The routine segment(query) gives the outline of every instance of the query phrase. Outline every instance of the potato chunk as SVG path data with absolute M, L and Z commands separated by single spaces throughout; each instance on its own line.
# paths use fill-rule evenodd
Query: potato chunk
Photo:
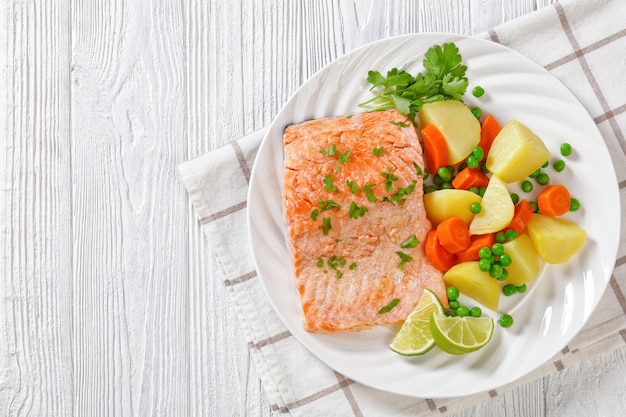
M 430 124 L 434 125 L 444 137 L 448 146 L 449 156 L 449 163 L 453 165 L 460 162 L 469 156 L 475 146 L 477 146 L 480 140 L 480 124 L 469 108 L 460 101 L 452 100 L 446 100 L 429 103 L 425 103 L 422 107 L 419 113 L 419 120 L 422 128 Z
M 454 286 L 463 294 L 473 299 L 482 304 L 489 309 L 496 310 L 499 304 L 500 288 L 498 281 L 490 276 L 488 272 L 484 272 L 479 269 L 479 262 L 475 261 L 458 263 L 448 270 L 443 276 L 446 286 Z
M 512 261 L 510 265 L 506 267 L 508 272 L 508 276 L 505 282 L 516 286 L 520 286 L 534 280 L 538 275 L 541 267 L 540 258 L 528 235 L 522 234 L 513 240 L 504 243 L 504 252 L 510 256 Z
M 534 213 L 527 227 L 527 232 L 534 246 L 538 253 L 545 262 L 552 264 L 557 264 L 564 263 L 576 254 L 582 247 L 586 239 L 586 231 L 577 225 L 564 219 Z
M 470 225 L 470 234 L 475 235 L 485 234 L 499 231 L 505 228 L 511 221 L 514 215 L 514 205 L 509 192 L 506 186 L 496 175 L 492 175 L 487 186 L 482 199 L 482 210 L 474 216 Z
M 482 199 L 479 195 L 471 191 L 456 189 L 443 189 L 431 192 L 424 195 L 424 204 L 427 216 L 434 228 L 445 220 L 452 217 L 458 217 L 465 221 L 469 225 L 474 215 L 469 208 L 472 203 L 481 201 Z
M 508 183 L 514 182 L 522 180 L 542 166 L 550 158 L 550 152 L 545 145 L 541 138 L 524 125 L 516 120 L 510 120 L 502 129 L 494 140 L 486 160 L 486 165 L 489 171 L 493 173 Z

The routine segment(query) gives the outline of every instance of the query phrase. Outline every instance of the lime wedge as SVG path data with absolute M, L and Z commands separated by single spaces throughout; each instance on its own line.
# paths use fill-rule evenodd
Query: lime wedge
M 493 318 L 485 317 L 460 316 L 451 317 L 444 314 L 435 312 L 431 315 L 430 322 L 430 330 L 435 343 L 445 352 L 458 355 L 475 351 L 483 347 L 491 340 L 494 330 L 494 322 Z
M 438 297 L 430 289 L 425 289 L 419 301 L 412 312 L 403 324 L 393 341 L 390 345 L 390 349 L 399 354 L 408 356 L 421 355 L 429 351 L 435 344 L 429 328 L 430 324 L 430 318 L 433 313 L 444 314 L 444 308 Z

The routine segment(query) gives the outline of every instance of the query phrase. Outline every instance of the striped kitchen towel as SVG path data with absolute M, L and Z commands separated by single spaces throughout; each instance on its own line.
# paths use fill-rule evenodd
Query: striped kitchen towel
M 378 391 L 355 382 L 332 370 L 307 351 L 289 332 L 270 305 L 255 271 L 245 227 L 237 227 L 246 223 L 246 199 L 252 164 L 265 130 L 260 130 L 218 149 L 179 165 L 179 171 L 200 224 L 223 269 L 222 283 L 228 288 L 253 360 L 275 415 L 315 416 L 412 416 L 444 414 L 488 400 L 514 387 L 553 373 L 626 344 L 626 273 L 624 244 L 620 244 L 617 262 L 609 287 L 598 307 L 582 331 L 554 358 L 522 379 L 488 392 L 459 398 L 431 399 L 410 398 Z M 626 74 L 626 3 L 622 0 L 583 0 L 557 3 L 526 16 L 497 27 L 479 36 L 505 45 L 530 58 L 548 70 L 569 88 L 585 107 L 597 125 L 613 158 L 621 195 L 626 185 L 626 88 L 618 74 Z M 218 177 L 225 192 L 216 192 L 212 182 Z M 624 242 L 625 235 L 622 230 L 620 243 Z

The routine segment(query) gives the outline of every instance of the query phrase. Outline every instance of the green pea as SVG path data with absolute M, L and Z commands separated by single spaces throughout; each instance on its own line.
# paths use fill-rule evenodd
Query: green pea
M 486 190 L 486 187 L 479 187 L 478 194 L 479 195 L 482 197 L 483 197 Z
M 482 109 L 479 107 L 475 107 L 471 110 L 473 114 L 479 120 L 482 115 Z
M 451 181 L 452 177 L 452 173 L 448 167 L 442 167 L 438 169 L 437 175 L 441 178 L 443 182 L 447 182 Z
M 541 170 L 540 168 L 538 169 L 529 175 L 529 177 L 534 179 L 535 178 L 541 174 Z
M 499 231 L 501 232 L 497 232 L 495 236 L 495 241 L 499 243 L 505 243 L 507 239 L 506 236 L 505 232 Z
M 471 154 L 479 161 L 481 161 L 484 157 L 484 152 L 481 146 L 475 146 Z
M 429 185 L 424 187 L 424 194 L 430 193 L 437 190 L 436 186 L 432 185 Z
M 479 258 L 482 259 L 487 259 L 487 260 L 491 257 L 492 253 L 491 249 L 489 247 L 485 246 L 479 249 Z
M 508 270 L 506 268 L 502 268 L 502 272 L 500 276 L 500 277 L 497 278 L 498 281 L 503 281 L 507 279 L 508 277 Z
M 476 307 L 471 308 L 469 312 L 470 316 L 475 317 L 481 317 L 482 313 L 482 311 L 480 307 L 474 306 Z
M 506 240 L 510 241 L 515 239 L 518 235 L 517 231 L 514 229 L 509 229 L 505 232 Z
M 513 317 L 507 314 L 505 314 L 500 317 L 499 322 L 500 326 L 504 328 L 508 328 L 508 327 L 512 326 L 513 322 Z
M 518 203 L 520 198 L 518 194 L 514 193 L 512 193 L 510 194 L 513 204 L 516 205 Z
M 543 163 L 542 168 L 547 168 L 549 165 L 549 160 L 548 160 Z
M 516 286 L 512 284 L 506 284 L 502 289 L 502 291 L 505 296 L 510 296 L 514 295 L 518 291 Z
M 463 317 L 468 316 L 470 311 L 468 307 L 464 306 L 459 306 L 456 311 L 459 317 Z
M 492 277 L 497 279 L 501 277 L 503 268 L 502 267 L 502 266 L 496 263 L 492 265 L 489 271 L 489 275 Z
M 533 213 L 538 213 L 539 211 L 537 202 L 533 201 L 529 201 L 529 204 L 533 210 Z
M 451 286 L 446 289 L 447 295 L 449 301 L 453 301 L 457 300 L 460 294 L 459 290 L 456 287 L 452 286 Z
M 457 300 L 454 300 L 449 302 L 449 308 L 455 310 L 459 308 L 460 304 Z
M 488 272 L 491 268 L 491 264 L 489 260 L 490 259 L 480 259 L 479 262 L 479 269 L 483 272 Z
M 486 173 L 484 174 L 488 174 L 489 172 L 488 168 L 487 168 L 486 164 L 481 164 L 480 167 L 481 172 Z
M 562 172 L 565 168 L 566 164 L 565 161 L 561 160 L 557 160 L 553 165 L 553 168 L 558 172 Z
M 527 285 L 526 284 L 522 284 L 522 285 L 517 287 L 517 291 L 520 293 L 522 293 L 526 292 L 527 288 Z
M 522 182 L 521 187 L 524 192 L 530 192 L 533 190 L 533 186 L 531 182 L 527 180 L 526 180 Z
M 545 173 L 541 173 L 536 179 L 537 183 L 541 185 L 547 185 L 550 181 L 550 179 L 549 175 Z
M 471 168 L 477 168 L 479 163 L 479 160 L 473 155 L 471 155 L 467 157 L 466 162 L 468 167 Z
M 579 200 L 575 198 L 571 198 L 570 203 L 570 208 L 569 210 L 573 212 L 576 211 L 580 209 L 580 204 Z
M 480 213 L 482 209 L 482 208 L 481 204 L 477 202 L 472 202 L 474 203 L 471 203 L 469 208 L 471 212 L 471 213 L 476 214 Z
M 471 192 L 476 193 L 474 194 L 479 194 L 479 190 L 478 187 L 470 187 L 469 190 Z
M 500 265 L 504 266 L 503 267 L 512 265 L 511 264 L 512 262 L 511 256 L 505 253 L 501 255 L 500 254 L 499 261 Z
M 455 309 L 450 309 L 446 311 L 446 315 L 452 317 L 456 317 L 457 315 L 457 313 Z
M 566 157 L 572 154 L 572 148 L 570 144 L 568 143 L 562 143 L 560 147 L 560 151 L 561 155 Z
M 491 250 L 493 254 L 497 256 L 501 256 L 504 252 L 504 247 L 502 243 L 494 243 L 492 246 Z
M 472 94 L 476 97 L 480 97 L 483 96 L 484 92 L 485 92 L 483 88 L 481 86 L 477 86 L 472 90 Z
M 427 169 L 424 169 L 423 172 L 423 180 L 424 180 L 428 179 L 429 175 L 429 173 Z
M 441 189 L 452 189 L 454 188 L 451 183 L 452 182 L 446 181 L 448 182 L 443 182 L 441 185 Z

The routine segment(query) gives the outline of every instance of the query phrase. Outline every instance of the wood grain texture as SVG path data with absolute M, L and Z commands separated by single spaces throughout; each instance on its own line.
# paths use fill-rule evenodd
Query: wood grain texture
M 374 40 L 407 33 L 434 31 L 475 34 L 554 2 L 550 0 L 387 0 L 247 1 L 243 0 L 114 2 L 14 0 L 0 7 L 0 88 L 0 128 L 3 140 L 0 147 L 2 245 L 0 296 L 0 416 L 271 416 L 271 411 L 230 304 L 229 295 L 220 278 L 219 265 L 200 230 L 175 171 L 176 164 L 216 148 L 268 124 L 299 85 L 332 60 Z M 623 384 L 626 351 L 620 350 L 524 386 L 452 416 L 516 416 L 617 415 L 625 399 L 621 389 L 616 400 L 609 388 Z

